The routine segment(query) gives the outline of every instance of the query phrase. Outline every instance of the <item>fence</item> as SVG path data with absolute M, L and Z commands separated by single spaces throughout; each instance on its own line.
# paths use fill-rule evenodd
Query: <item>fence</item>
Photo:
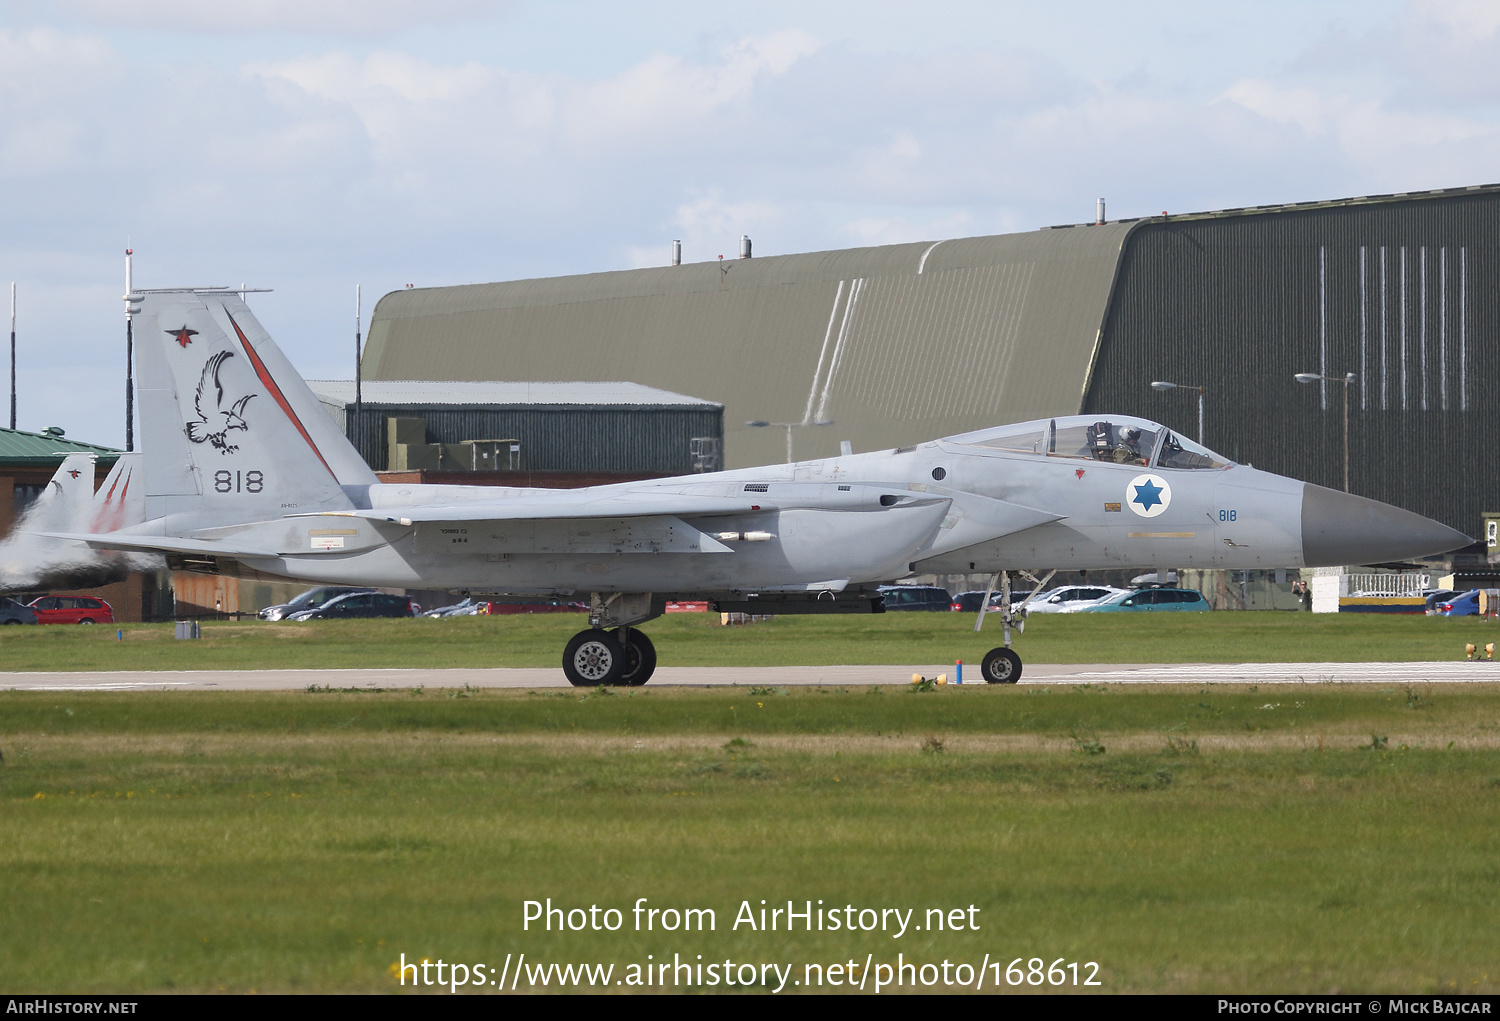
M 1430 588 L 1430 575 L 1423 573 L 1404 573 L 1400 574 L 1348 574 L 1348 595 L 1364 597 L 1421 597 L 1425 590 Z

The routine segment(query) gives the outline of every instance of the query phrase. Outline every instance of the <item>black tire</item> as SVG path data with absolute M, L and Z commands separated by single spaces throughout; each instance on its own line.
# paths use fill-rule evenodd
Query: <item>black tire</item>
M 647 635 L 635 628 L 617 629 L 610 633 L 618 643 L 621 639 L 621 632 L 625 631 L 628 637 L 624 645 L 625 657 L 624 667 L 616 684 L 628 686 L 640 686 L 645 684 L 653 674 L 657 664 L 657 654 L 653 644 Z
M 981 672 L 986 684 L 1016 684 L 1022 675 L 1022 663 L 1019 655 L 1009 648 L 1001 647 L 990 650 L 983 658 L 981 665 Z
M 96 622 L 89 618 L 84 618 L 79 621 L 79 625 L 92 625 Z
M 18 619 L 11 618 L 5 621 L 4 620 L 4 624 L 14 624 L 18 625 L 23 622 Z
M 571 685 L 583 687 L 608 686 L 617 685 L 625 666 L 624 651 L 615 637 L 602 629 L 590 629 L 576 634 L 568 643 L 563 654 L 563 670 Z

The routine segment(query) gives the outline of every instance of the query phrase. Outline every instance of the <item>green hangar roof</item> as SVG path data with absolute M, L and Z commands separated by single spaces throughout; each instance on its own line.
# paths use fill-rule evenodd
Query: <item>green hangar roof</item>
M 108 447 L 65 439 L 58 435 L 0 428 L 0 466 L 42 468 L 59 466 L 68 454 L 81 452 L 97 454 L 100 465 L 113 465 L 120 452 Z
M 707 398 L 725 404 L 725 465 L 733 467 L 784 459 L 786 430 L 748 428 L 749 420 L 810 426 L 793 430 L 797 457 L 831 456 L 845 438 L 861 450 L 896 446 L 1003 422 L 1078 411 L 1082 405 L 1122 247 L 1131 224 L 1113 223 L 1097 226 L 475 285 L 405 290 L 385 295 L 374 310 L 361 369 L 367 379 L 550 380 L 632 381 Z M 811 428 L 812 423 L 832 420 L 832 428 Z

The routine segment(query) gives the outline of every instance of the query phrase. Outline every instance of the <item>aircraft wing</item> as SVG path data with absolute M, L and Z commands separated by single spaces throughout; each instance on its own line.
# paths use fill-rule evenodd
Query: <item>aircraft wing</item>
M 450 505 L 377 508 L 291 516 L 344 516 L 405 525 L 427 522 L 608 518 L 660 516 L 709 516 L 749 513 L 762 507 L 746 499 L 682 494 L 616 493 L 581 499 L 563 497 L 526 497 Z
M 223 542 L 198 540 L 188 538 L 106 533 L 101 534 L 36 532 L 32 533 L 52 538 L 81 542 L 93 549 L 153 553 L 173 553 L 204 554 L 233 557 L 278 557 L 278 553 L 267 549 Z

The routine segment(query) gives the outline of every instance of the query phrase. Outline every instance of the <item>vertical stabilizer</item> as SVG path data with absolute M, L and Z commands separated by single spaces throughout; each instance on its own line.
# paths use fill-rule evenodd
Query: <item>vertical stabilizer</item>
M 151 518 L 178 513 L 201 513 L 204 526 L 227 521 L 263 520 L 288 514 L 347 509 L 352 505 L 341 486 L 375 484 L 374 476 L 237 294 L 214 291 L 146 291 L 136 318 L 145 508 Z
M 45 489 L 33 505 L 27 519 L 32 526 L 40 525 L 58 531 L 72 531 L 86 527 L 95 476 L 96 454 L 77 452 L 67 455 Z
M 146 518 L 143 453 L 122 453 L 103 483 L 93 495 L 84 525 L 67 530 L 99 534 L 119 530 L 141 523 Z

